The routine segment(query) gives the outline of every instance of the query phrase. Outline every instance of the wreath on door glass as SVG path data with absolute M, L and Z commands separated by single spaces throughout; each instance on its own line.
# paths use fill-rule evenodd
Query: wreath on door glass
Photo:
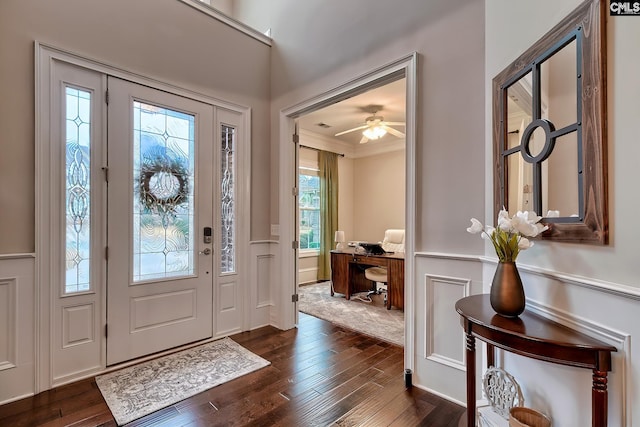
M 165 147 L 155 146 L 142 155 L 140 178 L 140 200 L 146 212 L 164 214 L 175 214 L 177 207 L 187 200 L 189 193 L 189 182 L 188 159 Z

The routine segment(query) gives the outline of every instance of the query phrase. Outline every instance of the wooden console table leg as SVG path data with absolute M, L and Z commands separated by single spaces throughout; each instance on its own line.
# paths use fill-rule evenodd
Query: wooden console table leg
M 593 372 L 592 401 L 592 427 L 607 427 L 608 411 L 608 403 L 607 380 L 607 372 L 594 369 Z
M 486 343 L 487 349 L 487 368 L 491 367 L 495 367 L 495 350 L 494 345 L 490 344 L 491 343 Z
M 467 401 L 467 427 L 475 427 L 476 409 L 476 385 L 475 376 L 476 370 L 475 343 L 475 339 L 472 334 L 468 333 L 466 335 L 466 361 Z

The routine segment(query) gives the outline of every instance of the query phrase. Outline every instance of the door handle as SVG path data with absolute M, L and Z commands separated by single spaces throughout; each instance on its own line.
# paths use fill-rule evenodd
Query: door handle
M 199 251 L 199 254 L 202 255 L 210 255 L 212 252 L 210 248 L 205 248 L 203 251 Z

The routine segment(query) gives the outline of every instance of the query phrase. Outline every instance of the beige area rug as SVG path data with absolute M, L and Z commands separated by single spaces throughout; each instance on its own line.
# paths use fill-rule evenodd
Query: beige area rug
M 269 365 L 269 362 L 246 349 L 229 338 L 216 341 L 96 377 L 96 382 L 108 405 L 118 425 L 122 425 L 196 394 Z
M 330 293 L 331 281 L 316 284 L 299 286 L 299 301 L 298 305 L 299 311 L 331 322 L 362 333 L 400 346 L 404 346 L 404 312 L 395 308 L 388 310 L 384 307 L 361 301 L 357 299 L 346 300 L 343 294 L 334 294 L 333 298 Z M 382 296 L 374 296 L 374 298 L 382 298 Z

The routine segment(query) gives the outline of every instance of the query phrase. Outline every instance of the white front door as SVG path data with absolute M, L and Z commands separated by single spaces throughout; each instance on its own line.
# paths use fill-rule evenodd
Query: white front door
M 217 154 L 214 149 L 214 107 L 210 105 L 109 76 L 108 133 L 108 206 L 107 239 L 108 244 L 107 289 L 107 364 L 110 365 L 213 336 L 213 282 L 216 275 L 213 269 L 215 239 L 211 237 L 214 218 L 213 206 L 214 176 Z

